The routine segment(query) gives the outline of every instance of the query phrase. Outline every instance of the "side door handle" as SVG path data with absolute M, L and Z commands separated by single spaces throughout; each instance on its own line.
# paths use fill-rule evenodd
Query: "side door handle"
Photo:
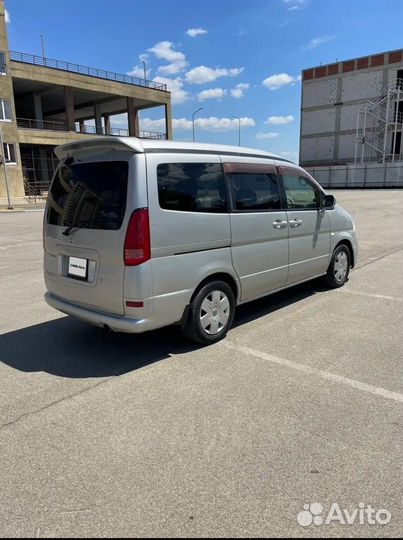
M 294 219 L 289 220 L 289 226 L 295 228 L 301 226 L 303 222 L 301 219 L 296 218 Z
M 276 229 L 283 229 L 287 227 L 288 223 L 286 220 L 285 220 L 278 219 L 273 222 L 273 227 Z

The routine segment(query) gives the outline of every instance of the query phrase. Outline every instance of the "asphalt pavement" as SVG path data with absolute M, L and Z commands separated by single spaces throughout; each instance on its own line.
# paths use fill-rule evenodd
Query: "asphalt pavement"
M 314 281 L 238 308 L 235 323 L 226 340 L 205 349 L 188 343 L 175 327 L 141 335 L 111 334 L 54 311 L 43 302 L 42 212 L 0 212 L 0 530 L 3 536 L 20 537 L 140 537 L 281 537 L 400 537 L 403 527 L 402 472 L 403 453 L 402 288 L 402 190 L 335 191 L 336 198 L 355 217 L 360 244 L 360 259 L 345 288 L 329 291 L 318 281 Z M 372 525 L 367 505 L 374 508 Z

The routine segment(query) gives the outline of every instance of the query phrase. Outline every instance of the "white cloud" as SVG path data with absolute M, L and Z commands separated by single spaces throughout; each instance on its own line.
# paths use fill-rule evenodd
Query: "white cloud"
M 220 99 L 224 97 L 227 93 L 227 90 L 225 90 L 221 88 L 211 88 L 213 89 L 209 89 L 201 91 L 198 95 L 198 97 L 199 101 L 203 101 L 209 99 Z
M 144 118 L 140 118 L 140 130 L 147 131 L 161 132 L 165 132 L 165 118 L 156 119 Z M 192 128 L 192 121 L 184 118 L 176 119 L 174 118 L 172 121 L 172 125 L 174 130 L 185 131 L 190 131 Z
M 175 75 L 179 73 L 185 69 L 188 65 L 185 54 L 181 52 L 174 49 L 174 44 L 169 41 L 161 41 L 148 50 L 148 51 L 153 53 L 157 58 L 165 60 L 171 63 L 158 67 L 158 72 L 163 75 Z
M 144 79 L 144 67 L 142 66 L 137 65 L 132 68 L 132 70 L 126 72 L 127 75 L 142 79 Z M 150 79 L 151 70 L 146 70 L 146 75 L 147 79 Z
M 239 99 L 243 97 L 245 93 L 246 90 L 250 87 L 249 83 L 238 83 L 235 88 L 230 91 L 232 97 Z
M 238 119 L 230 118 L 224 118 L 210 117 L 208 118 L 200 118 L 196 119 L 195 123 L 197 127 L 203 130 L 219 132 L 230 131 L 238 128 L 239 124 Z M 239 119 L 242 127 L 253 127 L 256 125 L 254 118 L 243 117 Z
M 294 11 L 299 10 L 305 7 L 309 2 L 309 0 L 283 0 L 284 4 L 289 7 L 287 7 L 287 11 Z
M 120 113 L 122 114 L 112 115 L 110 118 L 111 123 L 112 127 L 119 128 L 123 129 L 128 128 L 128 117 L 127 113 Z
M 191 28 L 186 31 L 186 33 L 187 35 L 193 38 L 198 37 L 196 36 L 204 35 L 208 33 L 207 30 L 206 30 L 202 28 Z
M 202 65 L 192 69 L 186 73 L 185 77 L 187 82 L 191 84 L 204 84 L 212 82 L 221 77 L 235 77 L 241 74 L 244 70 L 244 68 L 233 68 L 229 69 L 225 68 L 218 68 L 214 69 Z
M 160 76 L 154 77 L 154 81 L 162 83 L 167 85 L 167 89 L 171 92 L 172 96 L 172 103 L 177 104 L 183 103 L 189 99 L 189 95 L 187 91 L 183 89 L 184 84 L 180 78 L 173 79 Z
M 263 123 L 270 125 L 285 125 L 293 122 L 295 118 L 291 115 L 286 115 L 288 116 L 271 116 Z
M 165 119 L 163 118 L 158 119 L 142 118 L 140 116 L 139 124 L 140 130 L 143 131 L 159 132 L 161 133 L 165 131 Z
M 185 118 L 181 118 L 177 119 L 173 119 L 173 129 L 179 131 L 188 131 L 192 129 L 192 121 Z
M 158 68 L 158 72 L 164 75 L 175 75 L 179 73 L 185 69 L 187 67 L 188 63 L 184 60 L 184 61 L 173 62 L 173 63 L 161 66 Z
M 174 44 L 169 41 L 162 41 L 155 44 L 155 45 L 147 51 L 151 52 L 158 58 L 166 60 L 171 63 L 176 62 L 185 61 L 186 59 L 185 55 L 182 52 L 174 50 Z
M 319 46 L 325 43 L 327 43 L 335 39 L 335 36 L 331 35 L 326 35 L 328 36 L 324 36 L 311 39 L 308 44 L 303 47 L 303 50 L 307 51 L 311 51 L 318 47 Z
M 273 139 L 278 137 L 279 135 L 279 133 L 273 132 L 260 132 L 256 134 L 256 138 L 262 140 L 269 139 Z
M 279 74 L 275 74 L 267 78 L 263 81 L 263 85 L 265 86 L 270 90 L 277 90 L 287 85 L 295 83 L 298 79 L 295 77 L 285 73 L 281 73 Z
M 195 119 L 195 125 L 198 129 L 206 131 L 222 132 L 234 130 L 238 129 L 238 119 L 210 117 L 206 118 L 200 117 Z M 142 130 L 162 132 L 165 130 L 165 119 L 161 118 L 161 119 L 154 120 L 147 118 L 140 119 L 140 126 Z M 188 131 L 192 130 L 192 121 L 185 118 L 173 119 L 173 125 L 173 129 L 177 131 Z M 240 119 L 242 127 L 255 127 L 255 122 L 254 118 L 244 117 Z
M 9 12 L 6 8 L 5 10 L 5 21 L 7 24 L 11 22 L 11 18 L 10 17 Z

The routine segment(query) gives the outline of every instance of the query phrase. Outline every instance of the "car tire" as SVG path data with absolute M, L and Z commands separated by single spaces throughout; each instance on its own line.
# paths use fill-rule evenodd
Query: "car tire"
M 331 288 L 339 288 L 345 285 L 348 280 L 351 264 L 351 256 L 349 248 L 344 244 L 340 244 L 334 251 L 325 278 L 326 284 Z
M 211 281 L 203 286 L 197 293 L 190 304 L 187 320 L 182 330 L 189 339 L 197 343 L 205 345 L 216 343 L 225 337 L 233 322 L 235 309 L 235 298 L 234 293 L 230 286 L 224 281 Z

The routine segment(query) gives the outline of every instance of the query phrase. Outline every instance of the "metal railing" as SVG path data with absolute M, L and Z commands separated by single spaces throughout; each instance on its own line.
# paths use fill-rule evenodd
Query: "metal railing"
M 31 64 L 44 67 L 51 68 L 74 73 L 113 81 L 121 83 L 145 87 L 163 91 L 167 91 L 167 85 L 159 82 L 139 78 L 128 75 L 115 73 L 110 71 L 99 69 L 59 60 L 52 59 L 20 52 L 10 51 L 10 59 L 13 61 Z
M 66 122 L 30 119 L 21 118 L 17 118 L 17 124 L 19 128 L 28 129 L 63 131 L 68 131 Z M 107 130 L 102 126 L 88 125 L 81 125 L 77 124 L 75 127 L 75 132 L 90 135 L 109 135 L 121 137 L 129 137 L 130 135 L 129 130 L 124 128 L 116 128 L 112 127 Z M 164 140 L 167 138 L 165 133 L 146 131 L 139 131 L 139 138 L 147 139 Z
M 67 131 L 67 127 L 65 122 L 57 121 L 39 120 L 35 119 L 17 118 L 17 126 L 21 128 L 28 129 L 54 130 L 57 131 Z
M 129 137 L 130 135 L 129 130 L 124 128 L 116 128 L 112 127 L 107 130 L 102 126 L 88 125 L 84 125 L 80 126 L 76 126 L 76 132 L 85 134 L 96 135 L 109 135 L 121 137 Z M 139 138 L 148 139 L 166 140 L 166 133 L 146 131 L 139 131 Z

